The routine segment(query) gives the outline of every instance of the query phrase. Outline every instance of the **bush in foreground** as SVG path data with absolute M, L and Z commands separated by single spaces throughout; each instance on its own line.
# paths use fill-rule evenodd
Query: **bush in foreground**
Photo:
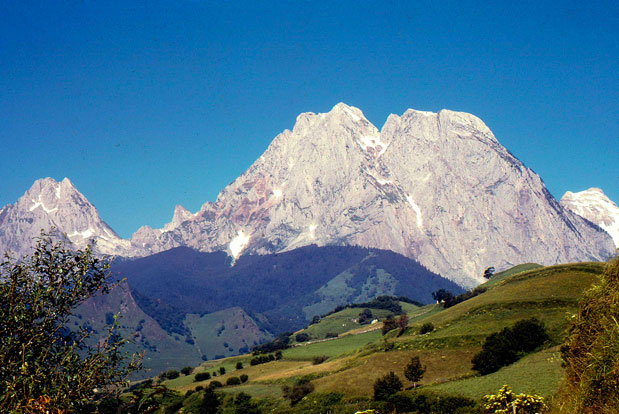
M 535 395 L 530 395 L 522 393 L 517 395 L 510 390 L 509 386 L 505 385 L 495 394 L 491 395 L 487 395 L 482 398 L 482 412 L 487 414 L 498 413 L 539 414 L 547 412 L 548 408 L 545 403 L 542 397 Z

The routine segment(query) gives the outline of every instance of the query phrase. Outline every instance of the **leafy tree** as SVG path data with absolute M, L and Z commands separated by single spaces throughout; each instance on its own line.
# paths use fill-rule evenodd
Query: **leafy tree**
M 414 356 L 409 363 L 405 368 L 405 376 L 409 381 L 413 382 L 413 388 L 416 388 L 417 384 L 422 378 L 426 370 L 426 367 L 422 367 L 419 356 Z
M 401 335 L 407 329 L 409 320 L 406 314 L 402 314 L 397 320 L 397 324 L 399 329 L 400 329 L 399 335 Z
M 388 400 L 390 396 L 402 390 L 403 386 L 401 381 L 397 375 L 392 371 L 390 373 L 382 377 L 377 379 L 374 384 L 374 399 L 378 401 L 384 401 Z
M 295 340 L 298 342 L 305 342 L 309 340 L 310 338 L 310 336 L 306 333 L 300 333 L 295 336 Z
M 388 332 L 399 327 L 398 323 L 393 316 L 394 315 L 390 315 L 383 321 L 383 325 L 381 329 L 382 334 L 384 335 Z
M 372 311 L 370 309 L 366 308 L 358 315 L 358 323 L 362 325 L 368 324 L 372 321 L 374 316 L 373 315 Z
M 0 267 L 0 412 L 32 412 L 38 410 L 83 411 L 96 410 L 94 400 L 101 401 L 121 389 L 112 385 L 124 384 L 130 373 L 140 368 L 140 359 L 136 356 L 129 358 L 123 353 L 121 347 L 126 341 L 118 337 L 116 320 L 108 329 L 107 336 L 101 339 L 95 348 L 86 344 L 93 331 L 84 327 L 72 331 L 68 329 L 70 318 L 76 307 L 98 294 L 105 294 L 118 284 L 111 282 L 107 263 L 94 256 L 90 247 L 83 250 L 69 251 L 62 242 L 53 242 L 48 234 L 43 233 L 37 241 L 33 254 L 18 261 L 6 255 Z
M 223 366 L 219 368 L 220 375 L 224 375 L 226 372 L 225 366 L 224 368 Z
M 240 378 L 236 377 L 229 377 L 226 381 L 226 385 L 240 385 L 241 383 L 241 382 Z
M 241 392 L 242 393 L 237 394 L 234 401 L 234 414 L 260 414 L 260 411 L 257 405 L 251 400 L 251 396 L 245 393 Z
M 199 412 L 201 414 L 216 414 L 220 412 L 219 408 L 221 404 L 220 398 L 214 390 L 214 387 L 207 387 L 204 392 L 203 400 L 200 405 Z
M 189 375 L 193 370 L 194 369 L 190 366 L 186 366 L 181 369 L 181 373 L 185 375 Z
M 314 315 L 310 323 L 310 325 L 319 323 L 321 319 L 319 315 Z
M 432 293 L 432 295 L 433 299 L 437 301 L 437 303 L 446 302 L 453 298 L 453 294 L 445 289 L 440 289 Z
M 619 403 L 619 339 L 619 260 L 618 256 L 607 264 L 599 282 L 589 290 L 579 304 L 579 309 L 573 320 L 567 339 L 561 349 L 561 353 L 565 367 L 565 385 L 560 394 L 560 403 L 565 413 L 616 413 Z
M 211 378 L 211 374 L 208 372 L 201 372 L 194 375 L 194 382 L 198 382 L 210 379 Z
M 495 269 L 494 267 L 488 267 L 484 272 L 483 277 L 487 279 L 490 279 L 494 275 Z
M 473 357 L 472 361 L 473 365 L 473 369 L 484 375 L 497 371 L 502 367 L 509 365 L 518 360 L 521 356 L 534 350 L 548 340 L 549 338 L 542 323 L 534 317 L 530 319 L 519 321 L 512 327 L 506 327 L 502 331 L 494 333 L 488 336 L 485 341 L 480 352 Z
M 236 364 L 235 368 L 238 370 L 243 369 L 243 363 L 240 361 L 239 360 Z
M 239 378 L 242 384 L 243 383 L 244 383 L 248 381 L 248 375 L 244 374 L 242 374 Z
M 168 371 L 163 373 L 162 376 L 163 377 L 169 379 L 174 379 L 179 377 L 180 375 L 178 371 L 174 370 L 170 370 Z

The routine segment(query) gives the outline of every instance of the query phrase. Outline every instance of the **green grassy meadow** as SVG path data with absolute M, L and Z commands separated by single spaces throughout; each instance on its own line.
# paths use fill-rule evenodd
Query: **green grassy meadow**
M 250 367 L 251 354 L 207 362 L 196 368 L 194 372 L 217 372 L 222 365 L 227 373 L 199 383 L 193 381 L 193 374 L 164 382 L 166 386 L 184 393 L 200 385 L 207 386 L 213 379 L 224 383 L 231 376 L 248 375 L 249 379 L 245 384 L 220 388 L 224 393 L 235 394 L 242 391 L 258 399 L 269 399 L 272 412 L 288 412 L 284 408 L 289 407 L 282 397 L 281 387 L 301 378 L 311 379 L 316 395 L 337 392 L 345 402 L 370 401 L 375 380 L 391 371 L 398 375 L 406 387 L 413 385 L 404 377 L 404 368 L 413 356 L 418 356 L 426 369 L 419 389 L 451 395 L 459 395 L 478 400 L 484 395 L 495 392 L 506 383 L 515 391 L 541 395 L 550 399 L 557 393 L 562 379 L 561 359 L 558 349 L 568 329 L 571 316 L 576 312 L 579 298 L 600 276 L 604 263 L 580 263 L 547 267 L 530 264 L 520 266 L 499 274 L 484 285 L 488 289 L 483 293 L 447 309 L 437 304 L 420 307 L 402 303 L 403 308 L 410 318 L 408 328 L 401 335 L 396 329 L 383 336 L 380 329 L 383 322 L 361 326 L 355 320 L 362 308 L 348 308 L 328 316 L 302 331 L 311 337 L 309 342 L 297 344 L 283 351 L 283 359 Z M 480 377 L 472 368 L 471 359 L 480 350 L 486 336 L 521 320 L 536 317 L 544 323 L 551 338 L 545 347 L 492 374 Z M 423 323 L 430 323 L 435 327 L 432 332 L 421 335 L 419 329 Z M 377 318 L 383 319 L 390 312 L 371 310 Z M 329 357 L 324 362 L 314 365 L 313 359 L 320 356 Z M 326 333 L 338 333 L 338 338 L 324 340 Z M 241 370 L 233 368 L 240 360 L 245 367 Z

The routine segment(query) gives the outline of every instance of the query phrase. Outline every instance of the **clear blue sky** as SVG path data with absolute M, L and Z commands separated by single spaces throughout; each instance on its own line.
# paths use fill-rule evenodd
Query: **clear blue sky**
M 619 202 L 619 1 L 454 1 L 240 1 L 232 0 L 118 1 L 4 1 L 0 5 L 0 206 L 15 202 L 38 178 L 50 176 L 58 180 L 69 177 L 86 197 L 97 206 L 103 219 L 125 238 L 144 224 L 159 227 L 170 220 L 177 202 L 195 212 L 256 160 L 279 132 L 292 127 L 299 112 L 326 112 L 340 101 L 360 108 L 379 129 L 391 112 L 401 114 L 408 108 L 437 111 L 443 108 L 474 113 L 487 123 L 502 144 L 542 177 L 557 199 L 567 190 L 577 191 L 600 186 L 614 202 Z

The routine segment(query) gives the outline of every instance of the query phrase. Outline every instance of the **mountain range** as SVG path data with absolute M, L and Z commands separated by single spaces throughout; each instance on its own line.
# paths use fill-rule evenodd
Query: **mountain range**
M 100 217 L 95 207 L 65 178 L 61 183 L 49 178 L 39 180 L 13 205 L 7 205 L 0 210 L 0 250 L 24 254 L 40 231 L 54 226 L 58 235 L 64 234 L 69 242 L 80 248 L 95 240 L 97 252 L 125 257 L 142 257 L 184 245 L 203 252 L 226 252 L 234 261 L 246 254 L 265 254 L 290 251 L 303 246 L 353 245 L 394 251 L 418 261 L 430 270 L 468 288 L 478 284 L 485 268 L 492 266 L 500 269 L 524 262 L 536 262 L 544 265 L 587 260 L 604 260 L 615 252 L 615 243 L 603 228 L 612 233 L 617 221 L 606 223 L 607 216 L 585 214 L 568 202 L 568 196 L 561 205 L 549 192 L 540 177 L 511 154 L 480 119 L 467 113 L 442 110 L 437 113 L 409 110 L 402 115 L 390 115 L 380 131 L 368 121 L 359 109 L 341 103 L 325 114 L 306 113 L 299 115 L 292 130 L 286 130 L 275 138 L 261 157 L 244 173 L 221 191 L 215 202 L 207 202 L 195 214 L 180 206 L 176 207 L 172 221 L 159 230 L 143 225 L 129 240 L 121 239 Z

